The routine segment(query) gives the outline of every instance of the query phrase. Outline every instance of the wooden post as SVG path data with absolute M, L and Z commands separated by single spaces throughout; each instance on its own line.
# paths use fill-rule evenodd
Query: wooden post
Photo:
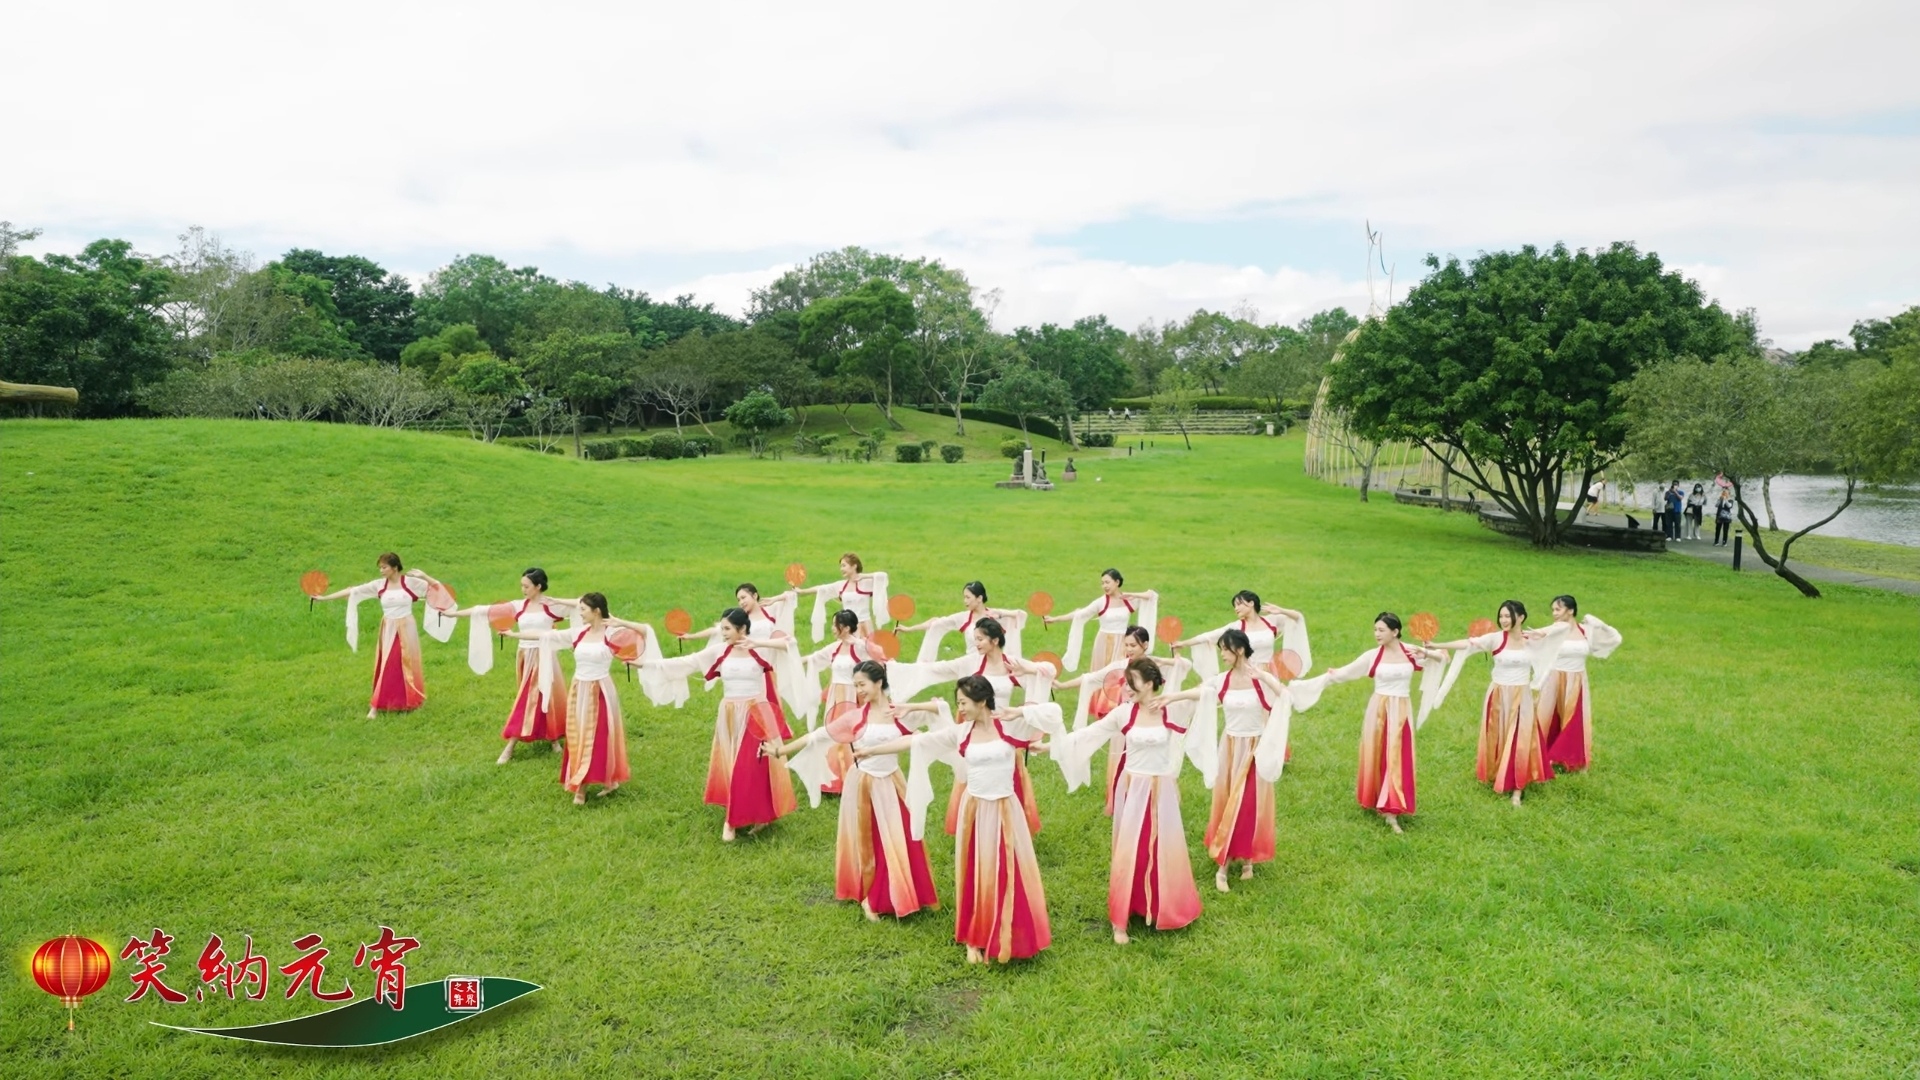
M 57 403 L 78 406 L 78 391 L 72 388 L 5 382 L 0 382 L 0 402 L 13 403 L 34 403 L 38 402 Z

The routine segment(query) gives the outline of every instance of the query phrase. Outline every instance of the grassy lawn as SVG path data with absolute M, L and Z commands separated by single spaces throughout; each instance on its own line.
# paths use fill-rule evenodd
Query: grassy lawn
M 1793 562 L 1803 560 L 1809 563 L 1868 574 L 1920 581 L 1920 547 L 1880 543 L 1812 533 L 1795 542 L 1791 550 L 1790 567 Z M 1768 550 L 1777 555 L 1779 544 L 1789 534 L 1775 531 L 1767 533 Z
M 1770 576 L 1731 577 L 1705 561 L 1530 550 L 1458 516 L 1374 501 L 1302 477 L 1299 439 L 1196 438 L 1196 449 L 1082 461 L 1081 480 L 1050 494 L 995 490 L 1004 462 L 820 467 L 817 461 L 584 462 L 443 438 L 339 426 L 185 421 L 0 423 L 0 750 L 6 792 L 0 890 L 14 963 L 0 991 L 0 1073 L 11 1076 L 712 1076 L 1897 1076 L 1920 1060 L 1915 751 L 1920 743 L 1912 599 L 1837 586 L 1808 602 Z M 825 575 L 840 551 L 856 550 L 931 613 L 951 610 L 968 578 L 1014 605 L 1036 588 L 1077 604 L 1113 564 L 1193 629 L 1222 623 L 1242 586 L 1308 614 L 1321 665 L 1360 653 L 1377 610 L 1434 611 L 1451 634 L 1511 595 L 1540 611 L 1565 591 L 1626 635 L 1620 653 L 1596 666 L 1595 768 L 1548 784 L 1516 811 L 1471 779 L 1482 659 L 1420 736 L 1420 813 L 1397 838 L 1352 801 L 1362 686 L 1340 686 L 1294 724 L 1294 760 L 1277 791 L 1280 857 L 1228 897 L 1203 884 L 1206 913 L 1190 928 L 1113 947 L 1103 915 L 1109 830 L 1096 792 L 1067 795 L 1053 766 L 1035 762 L 1053 949 L 1008 969 L 969 968 L 951 939 L 952 847 L 928 835 L 941 910 L 877 927 L 832 898 L 833 808 L 803 809 L 759 838 L 723 846 L 718 812 L 700 804 L 713 698 L 658 711 L 622 682 L 635 780 L 613 798 L 571 807 L 547 752 L 494 766 L 512 666 L 475 678 L 455 645 L 425 641 L 428 704 L 402 719 L 365 720 L 370 655 L 344 649 L 338 606 L 311 614 L 295 583 L 304 569 L 361 582 L 387 547 L 452 583 L 465 601 L 509 599 L 525 566 L 544 565 L 560 595 L 605 590 L 617 613 L 655 621 L 676 605 L 710 617 L 746 578 L 771 587 L 791 560 Z M 239 1025 L 319 1011 L 311 999 L 229 1003 L 127 1004 L 127 965 L 81 1009 L 75 1034 L 27 975 L 27 956 L 47 936 L 77 930 L 118 948 L 156 925 L 177 936 L 167 977 L 188 990 L 209 932 L 287 963 L 299 934 L 326 934 L 329 986 L 369 987 L 350 956 L 383 922 L 424 942 L 408 970 L 416 983 L 456 973 L 524 977 L 547 990 L 467 1025 L 388 1048 L 351 1052 L 278 1050 L 183 1035 L 147 1024 Z M 1183 809 L 1198 872 L 1208 793 L 1187 773 Z M 1066 627 L 1027 638 L 1029 650 L 1062 647 Z

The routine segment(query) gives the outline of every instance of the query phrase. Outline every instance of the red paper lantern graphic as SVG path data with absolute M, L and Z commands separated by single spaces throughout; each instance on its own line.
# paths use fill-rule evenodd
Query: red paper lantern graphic
M 59 999 L 69 1010 L 69 1031 L 74 1029 L 72 1010 L 77 1008 L 83 998 L 102 989 L 111 975 L 112 961 L 105 947 L 90 939 L 70 934 L 45 942 L 32 957 L 32 975 L 40 988 Z

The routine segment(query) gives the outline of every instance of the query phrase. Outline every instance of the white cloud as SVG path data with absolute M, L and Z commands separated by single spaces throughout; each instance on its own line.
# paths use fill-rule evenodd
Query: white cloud
M 375 254 L 417 270 L 464 251 L 492 251 L 569 276 L 615 265 L 857 245 L 947 256 L 980 283 L 1006 288 L 1008 316 L 1023 321 L 1104 311 L 1117 322 L 1249 299 L 1272 315 L 1331 297 L 1354 308 L 1356 285 L 1315 264 L 1254 272 L 1182 261 L 1153 265 L 1072 256 L 1035 240 L 1138 213 L 1197 218 L 1293 200 L 1321 217 L 1375 223 L 1459 255 L 1526 242 L 1590 245 L 1630 238 L 1704 274 L 1729 307 L 1754 307 L 1784 345 L 1842 332 L 1853 319 L 1918 299 L 1920 136 L 1911 124 L 1864 134 L 1855 117 L 1920 111 L 1911 71 L 1920 7 L 1900 0 L 1863 3 L 1200 5 L 809 5 L 437 4 L 388 1 L 310 8 L 212 3 L 37 5 L 9 15 L 13 85 L 48 88 L 10 115 L 10 166 L 0 173 L 0 216 L 48 229 L 47 245 L 71 247 L 106 230 L 156 250 L 192 222 L 267 254 L 295 244 Z M 729 271 L 692 282 L 727 308 L 763 277 Z M 1420 252 L 1399 249 L 1403 279 Z

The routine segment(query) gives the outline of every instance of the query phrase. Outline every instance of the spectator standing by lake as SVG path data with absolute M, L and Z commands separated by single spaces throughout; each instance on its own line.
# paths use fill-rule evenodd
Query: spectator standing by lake
M 1696 541 L 1700 540 L 1706 497 L 1703 484 L 1695 483 L 1685 502 L 1685 532 L 1684 539 Z
M 1722 489 L 1717 496 L 1715 514 L 1716 522 L 1713 546 L 1720 546 L 1729 542 L 1730 529 L 1734 513 L 1734 499 L 1728 490 Z
M 1678 480 L 1673 480 L 1664 494 L 1665 524 L 1665 537 L 1670 540 L 1679 540 L 1682 536 L 1682 517 L 1685 500 Z

